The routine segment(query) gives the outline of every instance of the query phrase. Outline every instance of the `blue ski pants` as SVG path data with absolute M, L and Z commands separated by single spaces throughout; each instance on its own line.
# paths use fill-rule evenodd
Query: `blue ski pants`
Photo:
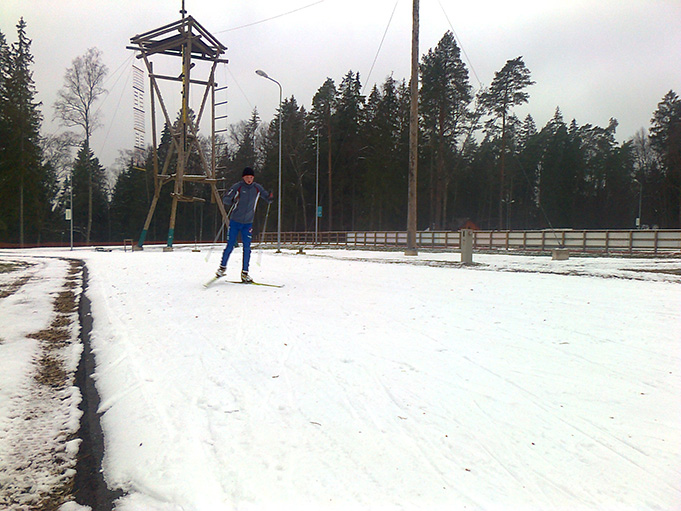
M 228 228 L 228 241 L 222 255 L 221 266 L 226 267 L 229 258 L 237 242 L 238 235 L 240 232 L 243 245 L 243 257 L 242 270 L 248 273 L 251 251 L 252 227 L 252 223 L 244 224 L 230 220 Z

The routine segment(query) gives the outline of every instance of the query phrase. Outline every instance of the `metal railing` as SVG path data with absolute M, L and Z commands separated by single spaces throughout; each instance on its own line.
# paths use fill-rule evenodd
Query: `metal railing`
M 677 253 L 681 254 L 681 229 L 669 230 L 550 230 L 504 231 L 472 231 L 474 250 L 506 250 L 536 252 L 542 252 L 564 248 L 572 252 L 595 253 L 656 254 L 673 255 Z M 297 247 L 315 245 L 354 248 L 372 248 L 376 249 L 403 248 L 407 245 L 407 231 L 333 231 L 317 233 L 316 237 L 314 232 L 281 232 L 281 244 Z M 461 245 L 461 231 L 419 231 L 416 236 L 417 247 L 421 249 L 448 249 L 459 250 Z M 276 232 L 265 233 L 264 243 L 269 244 L 276 243 Z

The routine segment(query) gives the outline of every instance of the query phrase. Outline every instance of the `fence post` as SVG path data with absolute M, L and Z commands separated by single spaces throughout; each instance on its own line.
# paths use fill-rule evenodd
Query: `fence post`
M 634 231 L 632 230 L 633 231 L 629 231 L 629 254 L 632 254 L 633 252 L 634 235 Z
M 587 249 L 587 232 L 585 229 L 583 232 L 583 237 L 582 252 L 586 253 Z
M 608 230 L 606 230 L 605 235 L 605 251 L 606 255 L 609 254 L 610 236 L 610 231 Z

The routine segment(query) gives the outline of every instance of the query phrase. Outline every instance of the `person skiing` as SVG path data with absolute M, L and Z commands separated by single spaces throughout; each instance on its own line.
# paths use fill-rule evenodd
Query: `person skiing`
M 216 279 L 225 276 L 227 263 L 231 253 L 236 244 L 238 234 L 241 233 L 243 248 L 243 257 L 241 279 L 245 284 L 254 282 L 248 274 L 251 251 L 252 225 L 258 200 L 263 199 L 269 204 L 273 199 L 273 194 L 259 184 L 254 182 L 254 170 L 247 166 L 242 173 L 242 180 L 232 185 L 223 197 L 223 203 L 229 211 L 228 240 L 222 256 L 221 264 L 216 272 Z

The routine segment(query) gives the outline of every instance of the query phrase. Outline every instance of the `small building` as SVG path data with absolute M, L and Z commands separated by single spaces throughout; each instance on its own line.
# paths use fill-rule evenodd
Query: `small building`
M 464 229 L 468 229 L 476 231 L 480 229 L 478 225 L 469 218 L 455 218 L 452 223 L 452 230 L 457 231 Z

